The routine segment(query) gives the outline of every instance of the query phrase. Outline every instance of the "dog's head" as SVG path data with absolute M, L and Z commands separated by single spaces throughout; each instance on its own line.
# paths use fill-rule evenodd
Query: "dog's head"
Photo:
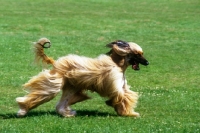
M 135 70 L 139 70 L 140 68 L 139 69 L 139 64 L 141 64 L 146 66 L 150 63 L 144 58 L 142 49 L 138 44 L 131 42 L 127 42 L 120 40 L 116 40 L 118 41 L 112 42 L 106 45 L 108 47 L 112 48 L 110 52 L 107 54 L 113 54 L 113 52 L 122 57 L 124 57 L 124 58 L 128 64 L 128 65 L 132 65 L 132 68 Z

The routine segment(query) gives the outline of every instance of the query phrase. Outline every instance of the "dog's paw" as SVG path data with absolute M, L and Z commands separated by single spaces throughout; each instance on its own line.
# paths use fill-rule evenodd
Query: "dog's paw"
M 70 109 L 66 110 L 64 109 L 59 109 L 58 111 L 57 109 L 57 114 L 58 112 L 61 116 L 66 117 L 72 117 L 76 115 L 76 111 Z
M 64 115 L 64 117 L 74 117 L 76 115 L 76 111 L 72 110 L 70 110 L 66 111 L 66 113 Z
M 27 113 L 27 111 L 23 109 L 20 109 L 17 114 L 18 117 L 24 117 Z
M 140 117 L 140 114 L 136 112 L 132 112 L 131 116 L 136 117 Z
M 19 97 L 17 98 L 16 99 L 16 100 L 18 104 L 20 109 L 17 114 L 18 117 L 22 117 L 26 115 L 28 111 L 27 111 L 26 107 L 26 103 L 25 105 L 24 102 L 26 98 L 27 97 Z

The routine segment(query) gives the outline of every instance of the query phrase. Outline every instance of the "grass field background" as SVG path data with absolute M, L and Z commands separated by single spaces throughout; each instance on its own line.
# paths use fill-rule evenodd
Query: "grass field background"
M 32 132 L 45 133 L 51 132 L 56 133 L 131 133 L 135 132 L 142 133 L 151 133 L 155 132 L 170 133 L 200 133 L 200 90 L 199 86 L 200 68 L 199 54 L 200 50 L 200 0 L 105 0 L 61 0 L 57 1 L 51 0 L 36 0 L 32 1 L 28 0 L 0 0 L 0 106 L 0 133 L 28 133 Z M 52 47 L 46 51 L 48 55 L 55 58 L 66 55 L 70 53 L 92 57 L 96 57 L 110 50 L 104 46 L 110 42 L 119 39 L 136 42 L 143 48 L 144 54 L 151 64 L 147 67 L 140 66 L 141 70 L 136 72 L 129 68 L 126 72 L 126 77 L 133 90 L 139 92 L 140 96 L 139 102 L 136 111 L 141 114 L 141 118 L 121 117 L 117 116 L 115 112 L 112 108 L 105 106 L 105 99 L 100 97 L 95 93 L 90 94 L 94 99 L 73 105 L 73 109 L 77 110 L 77 116 L 73 118 L 64 118 L 59 116 L 55 111 L 55 107 L 60 95 L 50 102 L 40 106 L 28 113 L 27 117 L 23 118 L 17 118 L 15 113 L 19 110 L 14 98 L 27 94 L 22 89 L 22 84 L 26 83 L 30 78 L 42 70 L 42 67 L 38 67 L 33 63 L 34 55 L 31 49 L 31 42 L 36 41 L 41 37 L 46 37 L 50 39 L 52 43 Z

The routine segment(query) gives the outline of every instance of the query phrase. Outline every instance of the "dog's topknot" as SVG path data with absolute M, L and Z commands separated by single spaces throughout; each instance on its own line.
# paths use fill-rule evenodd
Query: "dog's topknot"
M 122 40 L 117 40 L 115 41 L 110 43 L 106 45 L 107 47 L 112 48 L 115 43 L 118 47 L 123 47 L 121 48 L 125 47 L 129 47 L 129 44 L 126 42 Z
M 142 55 L 143 54 L 143 50 L 142 49 L 139 45 L 133 42 L 128 42 L 131 50 L 132 51 L 136 54 L 141 54 Z

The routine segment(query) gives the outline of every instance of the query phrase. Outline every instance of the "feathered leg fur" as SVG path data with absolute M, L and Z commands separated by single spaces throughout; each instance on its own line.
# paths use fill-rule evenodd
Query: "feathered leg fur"
M 106 101 L 106 104 L 109 106 L 113 107 L 117 113 L 118 115 L 125 116 L 131 116 L 138 117 L 139 115 L 140 114 L 134 111 L 134 107 L 136 107 L 137 102 L 138 98 L 138 94 L 137 93 L 130 90 L 128 85 L 126 85 L 124 89 L 124 93 L 114 97 Z
M 23 97 L 20 97 L 16 98 L 16 102 L 17 101 L 20 108 L 17 115 L 19 116 L 23 116 L 30 110 L 44 103 L 49 101 L 55 97 L 60 90 L 60 89 L 62 85 L 62 77 L 57 73 L 50 73 L 50 71 L 49 70 L 45 70 L 34 77 L 25 84 L 24 85 L 25 88 L 29 89 L 29 94 Z

